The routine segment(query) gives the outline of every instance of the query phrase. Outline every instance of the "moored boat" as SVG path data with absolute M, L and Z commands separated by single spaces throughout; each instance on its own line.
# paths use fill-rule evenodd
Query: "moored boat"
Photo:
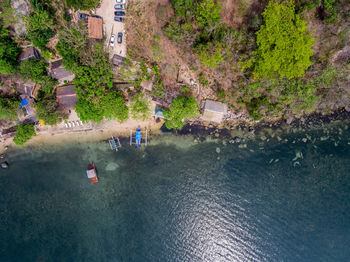
M 97 183 L 98 181 L 98 179 L 95 167 L 93 162 L 92 162 L 88 165 L 87 170 L 87 177 L 91 180 L 91 184 Z

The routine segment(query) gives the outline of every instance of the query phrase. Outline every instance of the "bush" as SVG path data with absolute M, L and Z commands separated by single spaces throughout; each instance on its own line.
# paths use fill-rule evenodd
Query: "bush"
M 16 145 L 24 145 L 31 137 L 36 135 L 33 124 L 21 124 L 23 125 L 19 125 L 15 126 L 16 133 L 14 138 L 13 140 Z
M 27 34 L 28 39 L 32 41 L 33 44 L 41 49 L 44 49 L 46 45 L 49 41 L 55 34 L 54 27 L 54 21 L 52 17 L 48 11 L 40 9 L 31 13 L 27 18 L 26 20 Z
M 36 83 L 40 83 L 47 74 L 46 68 L 47 66 L 43 60 L 37 59 L 29 59 L 22 62 L 21 63 L 19 69 L 19 73 L 22 78 L 31 80 Z
M 219 2 L 215 3 L 214 0 L 203 0 L 203 1 L 198 4 L 197 3 L 196 12 L 196 22 L 198 26 L 202 27 L 206 26 L 211 25 L 220 21 L 221 6 Z
M 65 2 L 68 7 L 69 8 L 73 8 L 77 10 L 79 9 L 84 10 L 89 10 L 93 9 L 97 6 L 100 1 L 101 0 L 65 0 Z
M 17 119 L 17 114 L 20 107 L 20 103 L 17 99 L 13 98 L 5 98 L 1 97 L 0 100 L 0 119 L 3 119 L 9 121 L 13 121 Z
M 59 123 L 59 119 L 61 116 L 60 112 L 57 111 L 57 107 L 58 105 L 56 100 L 54 96 L 53 98 L 49 99 L 49 98 L 39 101 L 34 104 L 34 106 L 36 110 L 36 115 L 37 115 L 39 119 L 44 121 L 45 125 L 55 125 Z
M 137 93 L 132 99 L 130 105 L 130 110 L 132 114 L 132 117 L 137 120 L 145 120 L 149 117 L 151 113 L 150 106 L 150 102 L 147 98 L 143 93 Z
M 164 110 L 164 116 L 166 120 L 165 122 L 165 126 L 169 129 L 174 129 L 172 128 L 178 129 L 182 128 L 186 122 L 187 119 L 197 117 L 199 114 L 198 104 L 194 97 L 193 96 L 189 97 L 185 96 L 177 96 L 172 102 L 169 110 Z
M 0 73 L 5 74 L 11 74 L 15 73 L 18 64 L 17 59 L 18 56 L 21 51 L 21 49 L 10 35 L 8 30 L 6 29 L 0 24 Z
M 304 75 L 305 71 L 312 63 L 310 58 L 313 54 L 312 47 L 315 40 L 312 38 L 305 21 L 301 19 L 299 15 L 295 14 L 294 5 L 291 1 L 284 2 L 271 0 L 263 12 L 264 22 L 257 34 L 257 44 L 258 48 L 254 53 L 254 60 L 248 61 L 244 63 L 244 68 L 254 67 L 254 78 L 270 78 L 279 76 L 289 78 L 300 77 Z
M 177 15 L 184 17 L 191 17 L 194 10 L 194 0 L 171 0 L 171 2 L 174 8 Z
M 197 55 L 203 65 L 215 68 L 222 62 L 224 61 L 224 60 L 222 56 L 222 48 L 220 44 L 216 44 L 212 42 L 210 42 L 206 44 L 199 44 L 195 49 Z

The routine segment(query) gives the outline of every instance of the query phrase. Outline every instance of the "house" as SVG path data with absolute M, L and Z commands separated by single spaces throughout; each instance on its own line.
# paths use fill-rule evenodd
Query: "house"
M 103 21 L 102 19 L 97 17 L 93 17 L 89 16 L 88 19 L 88 37 L 90 38 L 99 39 L 103 39 Z
M 62 86 L 57 88 L 56 91 L 56 98 L 58 102 L 59 106 L 58 105 L 58 110 L 68 113 L 74 108 L 78 100 L 77 95 L 74 90 L 74 85 L 68 85 L 66 86 Z
M 224 118 L 224 117 L 227 113 L 227 105 L 223 103 L 211 100 L 204 100 L 203 103 L 203 112 L 202 119 L 205 121 L 211 122 L 215 122 L 220 123 Z
M 41 59 L 41 57 L 39 51 L 33 47 L 29 48 L 27 48 L 23 50 L 19 56 L 19 61 L 24 61 L 30 59 Z
M 50 76 L 55 79 L 59 81 L 60 85 L 61 84 L 65 83 L 65 81 L 69 82 L 73 80 L 75 76 L 74 74 L 64 69 L 63 65 L 62 64 L 62 59 L 51 63 L 50 70 Z
M 125 62 L 125 58 L 121 56 L 114 54 L 112 58 L 112 61 L 113 65 L 123 65 Z

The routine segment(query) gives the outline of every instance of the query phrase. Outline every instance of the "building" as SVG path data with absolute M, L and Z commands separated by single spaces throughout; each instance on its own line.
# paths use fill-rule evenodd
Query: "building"
M 88 16 L 88 36 L 89 38 L 98 39 L 103 39 L 103 20 L 100 18 Z
M 24 61 L 30 59 L 41 59 L 41 57 L 39 51 L 33 47 L 29 48 L 27 48 L 23 50 L 19 56 L 19 61 Z
M 62 86 L 57 88 L 56 91 L 56 97 L 59 105 L 57 109 L 66 113 L 69 113 L 70 110 L 74 109 L 78 99 L 77 96 L 77 95 L 74 90 L 74 85 L 69 85 L 65 86 Z
M 227 113 L 227 105 L 223 103 L 211 100 L 204 100 L 203 103 L 203 112 L 202 119 L 209 122 L 213 122 L 220 123 L 224 118 L 224 117 Z
M 74 74 L 64 69 L 63 65 L 62 64 L 62 59 L 51 63 L 50 70 L 50 76 L 55 79 L 59 81 L 60 84 L 64 84 L 66 82 L 64 81 L 69 82 L 73 80 L 75 76 Z

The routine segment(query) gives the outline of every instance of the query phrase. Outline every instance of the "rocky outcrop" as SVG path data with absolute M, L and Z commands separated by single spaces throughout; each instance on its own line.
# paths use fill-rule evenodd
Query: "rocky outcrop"
M 24 20 L 23 17 L 30 14 L 29 4 L 24 0 L 11 0 L 11 6 L 14 10 L 15 15 L 17 23 L 14 26 L 16 34 L 21 37 L 24 37 L 26 33 L 26 29 Z

